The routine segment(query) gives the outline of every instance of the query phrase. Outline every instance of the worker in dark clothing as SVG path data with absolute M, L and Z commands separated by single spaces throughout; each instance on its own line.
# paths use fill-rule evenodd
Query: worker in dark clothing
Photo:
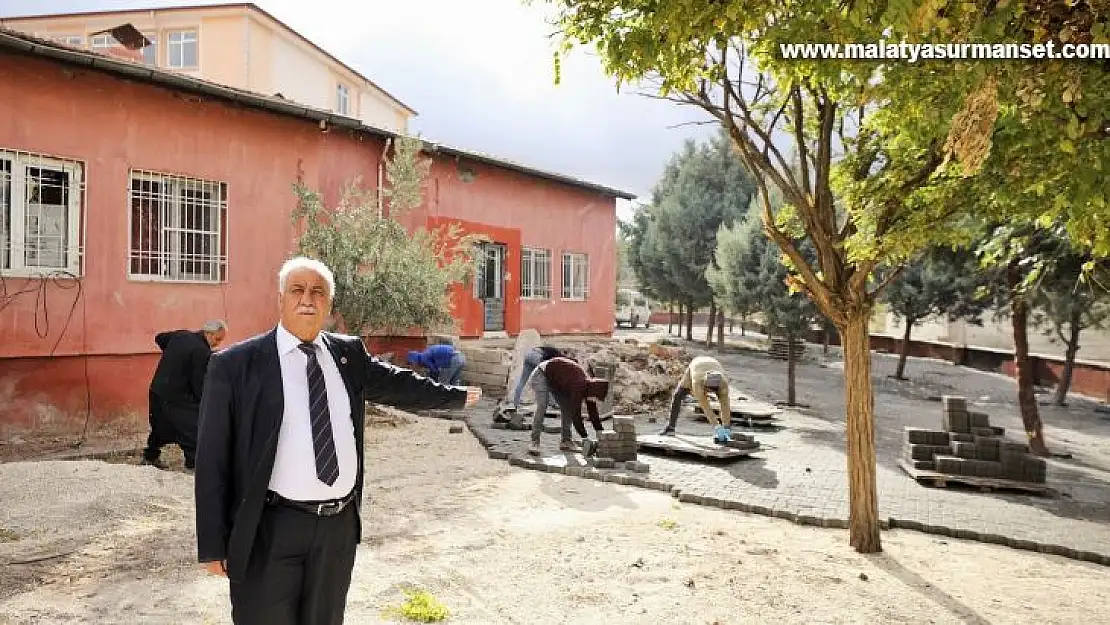
M 541 346 L 530 349 L 525 355 L 520 376 L 517 382 L 513 397 L 513 410 L 519 411 L 521 397 L 526 384 L 535 368 L 542 363 L 554 358 L 568 356 L 564 352 L 557 348 L 548 346 Z
M 184 453 L 186 470 L 194 470 L 200 404 L 208 362 L 212 352 L 225 338 L 228 325 L 222 320 L 210 320 L 199 331 L 185 330 L 166 331 L 156 335 L 155 340 L 162 354 L 149 388 L 149 410 L 150 432 L 142 463 L 162 469 L 168 468 L 160 458 L 161 448 L 168 444 L 178 444 Z
M 572 424 L 586 444 L 585 454 L 590 455 L 597 444 L 589 438 L 582 419 L 582 403 L 586 402 L 587 412 L 596 434 L 604 431 L 597 405 L 608 395 L 609 383 L 606 379 L 589 377 L 585 369 L 575 361 L 564 357 L 557 357 L 540 363 L 532 373 L 530 383 L 536 398 L 536 409 L 534 413 L 529 453 L 537 456 L 540 452 L 539 443 L 549 394 L 559 401 L 562 429 L 559 451 L 581 452 L 580 447 L 571 440 L 571 428 Z

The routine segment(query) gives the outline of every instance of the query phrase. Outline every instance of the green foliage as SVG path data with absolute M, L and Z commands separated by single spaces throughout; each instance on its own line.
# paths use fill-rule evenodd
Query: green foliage
M 990 303 L 989 299 L 982 297 L 983 277 L 974 254 L 965 248 L 957 249 L 938 247 L 930 249 L 912 262 L 908 263 L 883 293 L 881 299 L 887 303 L 895 317 L 903 320 L 908 326 L 932 316 L 943 316 L 952 321 L 964 319 L 977 325 L 981 324 L 981 316 Z
M 727 137 L 723 134 L 700 146 L 688 140 L 682 151 L 672 157 L 654 191 L 651 205 L 637 212 L 628 228 L 631 253 L 635 256 L 633 270 L 656 298 L 700 305 L 708 304 L 713 295 L 705 272 L 712 265 L 718 228 L 740 219 L 754 192 L 754 184 L 749 173 L 736 156 Z
M 400 617 L 411 621 L 427 623 L 446 620 L 450 615 L 449 610 L 433 595 L 426 591 L 406 588 L 402 590 L 406 596 L 406 601 L 399 606 L 387 608 L 384 612 L 385 618 Z
M 361 188 L 358 178 L 348 185 L 337 205 L 327 208 L 320 193 L 299 183 L 293 187 L 299 202 L 292 216 L 295 224 L 301 224 L 303 229 L 298 241 L 298 252 L 324 261 L 335 272 L 336 286 L 333 307 L 350 332 L 363 334 L 378 331 L 404 331 L 412 328 L 439 329 L 453 324 L 448 290 L 451 284 L 467 279 L 473 270 L 472 248 L 478 237 L 465 234 L 454 224 L 429 231 L 420 227 L 410 234 L 397 218 L 422 203 L 424 181 L 431 163 L 420 157 L 420 141 L 412 138 L 401 138 L 395 145 L 395 154 L 385 163 L 388 185 L 381 198 L 388 209 L 388 215 L 379 210 L 377 193 Z

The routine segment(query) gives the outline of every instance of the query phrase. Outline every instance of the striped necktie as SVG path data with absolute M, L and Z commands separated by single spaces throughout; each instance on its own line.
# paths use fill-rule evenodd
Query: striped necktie
M 332 430 L 326 387 L 323 372 L 318 362 L 315 345 L 310 342 L 303 342 L 297 347 L 308 356 L 307 375 L 309 394 L 309 410 L 315 458 L 316 472 L 319 479 L 330 486 L 334 484 L 339 475 L 339 467 Z

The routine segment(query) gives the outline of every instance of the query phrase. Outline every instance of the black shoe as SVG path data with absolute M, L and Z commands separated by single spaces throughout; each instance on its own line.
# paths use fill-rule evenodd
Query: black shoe
M 668 427 L 663 430 L 659 433 L 659 436 L 675 436 L 677 432 L 673 429 Z

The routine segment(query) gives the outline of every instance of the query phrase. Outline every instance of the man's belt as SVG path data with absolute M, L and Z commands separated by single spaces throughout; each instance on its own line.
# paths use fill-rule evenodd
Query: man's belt
M 267 491 L 266 503 L 273 506 L 282 506 L 318 516 L 326 517 L 336 515 L 343 511 L 354 499 L 354 491 L 340 499 L 316 502 L 305 502 L 288 499 L 272 491 Z

